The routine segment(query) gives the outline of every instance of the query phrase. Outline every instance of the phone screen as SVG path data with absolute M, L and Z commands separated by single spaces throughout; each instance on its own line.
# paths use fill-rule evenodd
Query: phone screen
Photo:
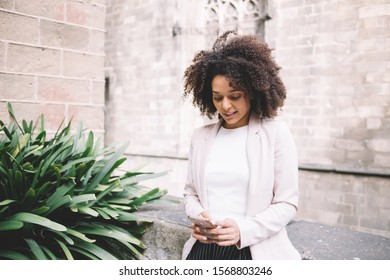
M 195 224 L 203 228 L 209 228 L 207 229 L 215 228 L 215 226 L 210 220 L 204 219 L 195 219 L 193 220 L 194 224 Z

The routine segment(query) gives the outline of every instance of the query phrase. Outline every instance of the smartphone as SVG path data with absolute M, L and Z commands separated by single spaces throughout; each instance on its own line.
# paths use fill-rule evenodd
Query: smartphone
M 203 228 L 210 229 L 216 228 L 216 224 L 215 226 L 209 219 L 195 218 L 196 219 L 192 219 L 192 220 L 194 224 L 199 226 Z

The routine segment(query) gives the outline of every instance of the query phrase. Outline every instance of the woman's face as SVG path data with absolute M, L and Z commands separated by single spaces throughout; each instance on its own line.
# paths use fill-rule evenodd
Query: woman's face
M 225 122 L 224 122 L 223 126 L 228 129 L 237 128 L 247 125 L 249 121 L 250 111 L 250 102 L 247 96 L 243 91 L 233 88 L 230 83 L 228 79 L 224 76 L 220 75 L 216 75 L 212 81 L 212 90 L 213 102 L 219 114 L 221 115 Z

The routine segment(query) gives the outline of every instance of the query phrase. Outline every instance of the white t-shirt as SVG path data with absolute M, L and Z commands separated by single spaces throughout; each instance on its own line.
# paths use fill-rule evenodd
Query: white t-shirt
M 222 220 L 226 218 L 239 219 L 245 217 L 246 206 L 247 202 L 247 194 L 249 182 L 249 170 L 246 147 L 248 126 L 244 126 L 236 129 L 227 129 L 221 126 L 213 145 L 205 170 L 205 182 L 208 192 L 208 212 L 213 220 Z

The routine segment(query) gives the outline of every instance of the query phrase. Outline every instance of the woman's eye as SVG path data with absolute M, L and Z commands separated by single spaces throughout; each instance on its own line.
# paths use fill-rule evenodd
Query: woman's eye
M 223 99 L 219 97 L 217 97 L 212 98 L 216 101 L 221 101 Z
M 232 96 L 231 99 L 234 100 L 238 100 L 241 96 Z

